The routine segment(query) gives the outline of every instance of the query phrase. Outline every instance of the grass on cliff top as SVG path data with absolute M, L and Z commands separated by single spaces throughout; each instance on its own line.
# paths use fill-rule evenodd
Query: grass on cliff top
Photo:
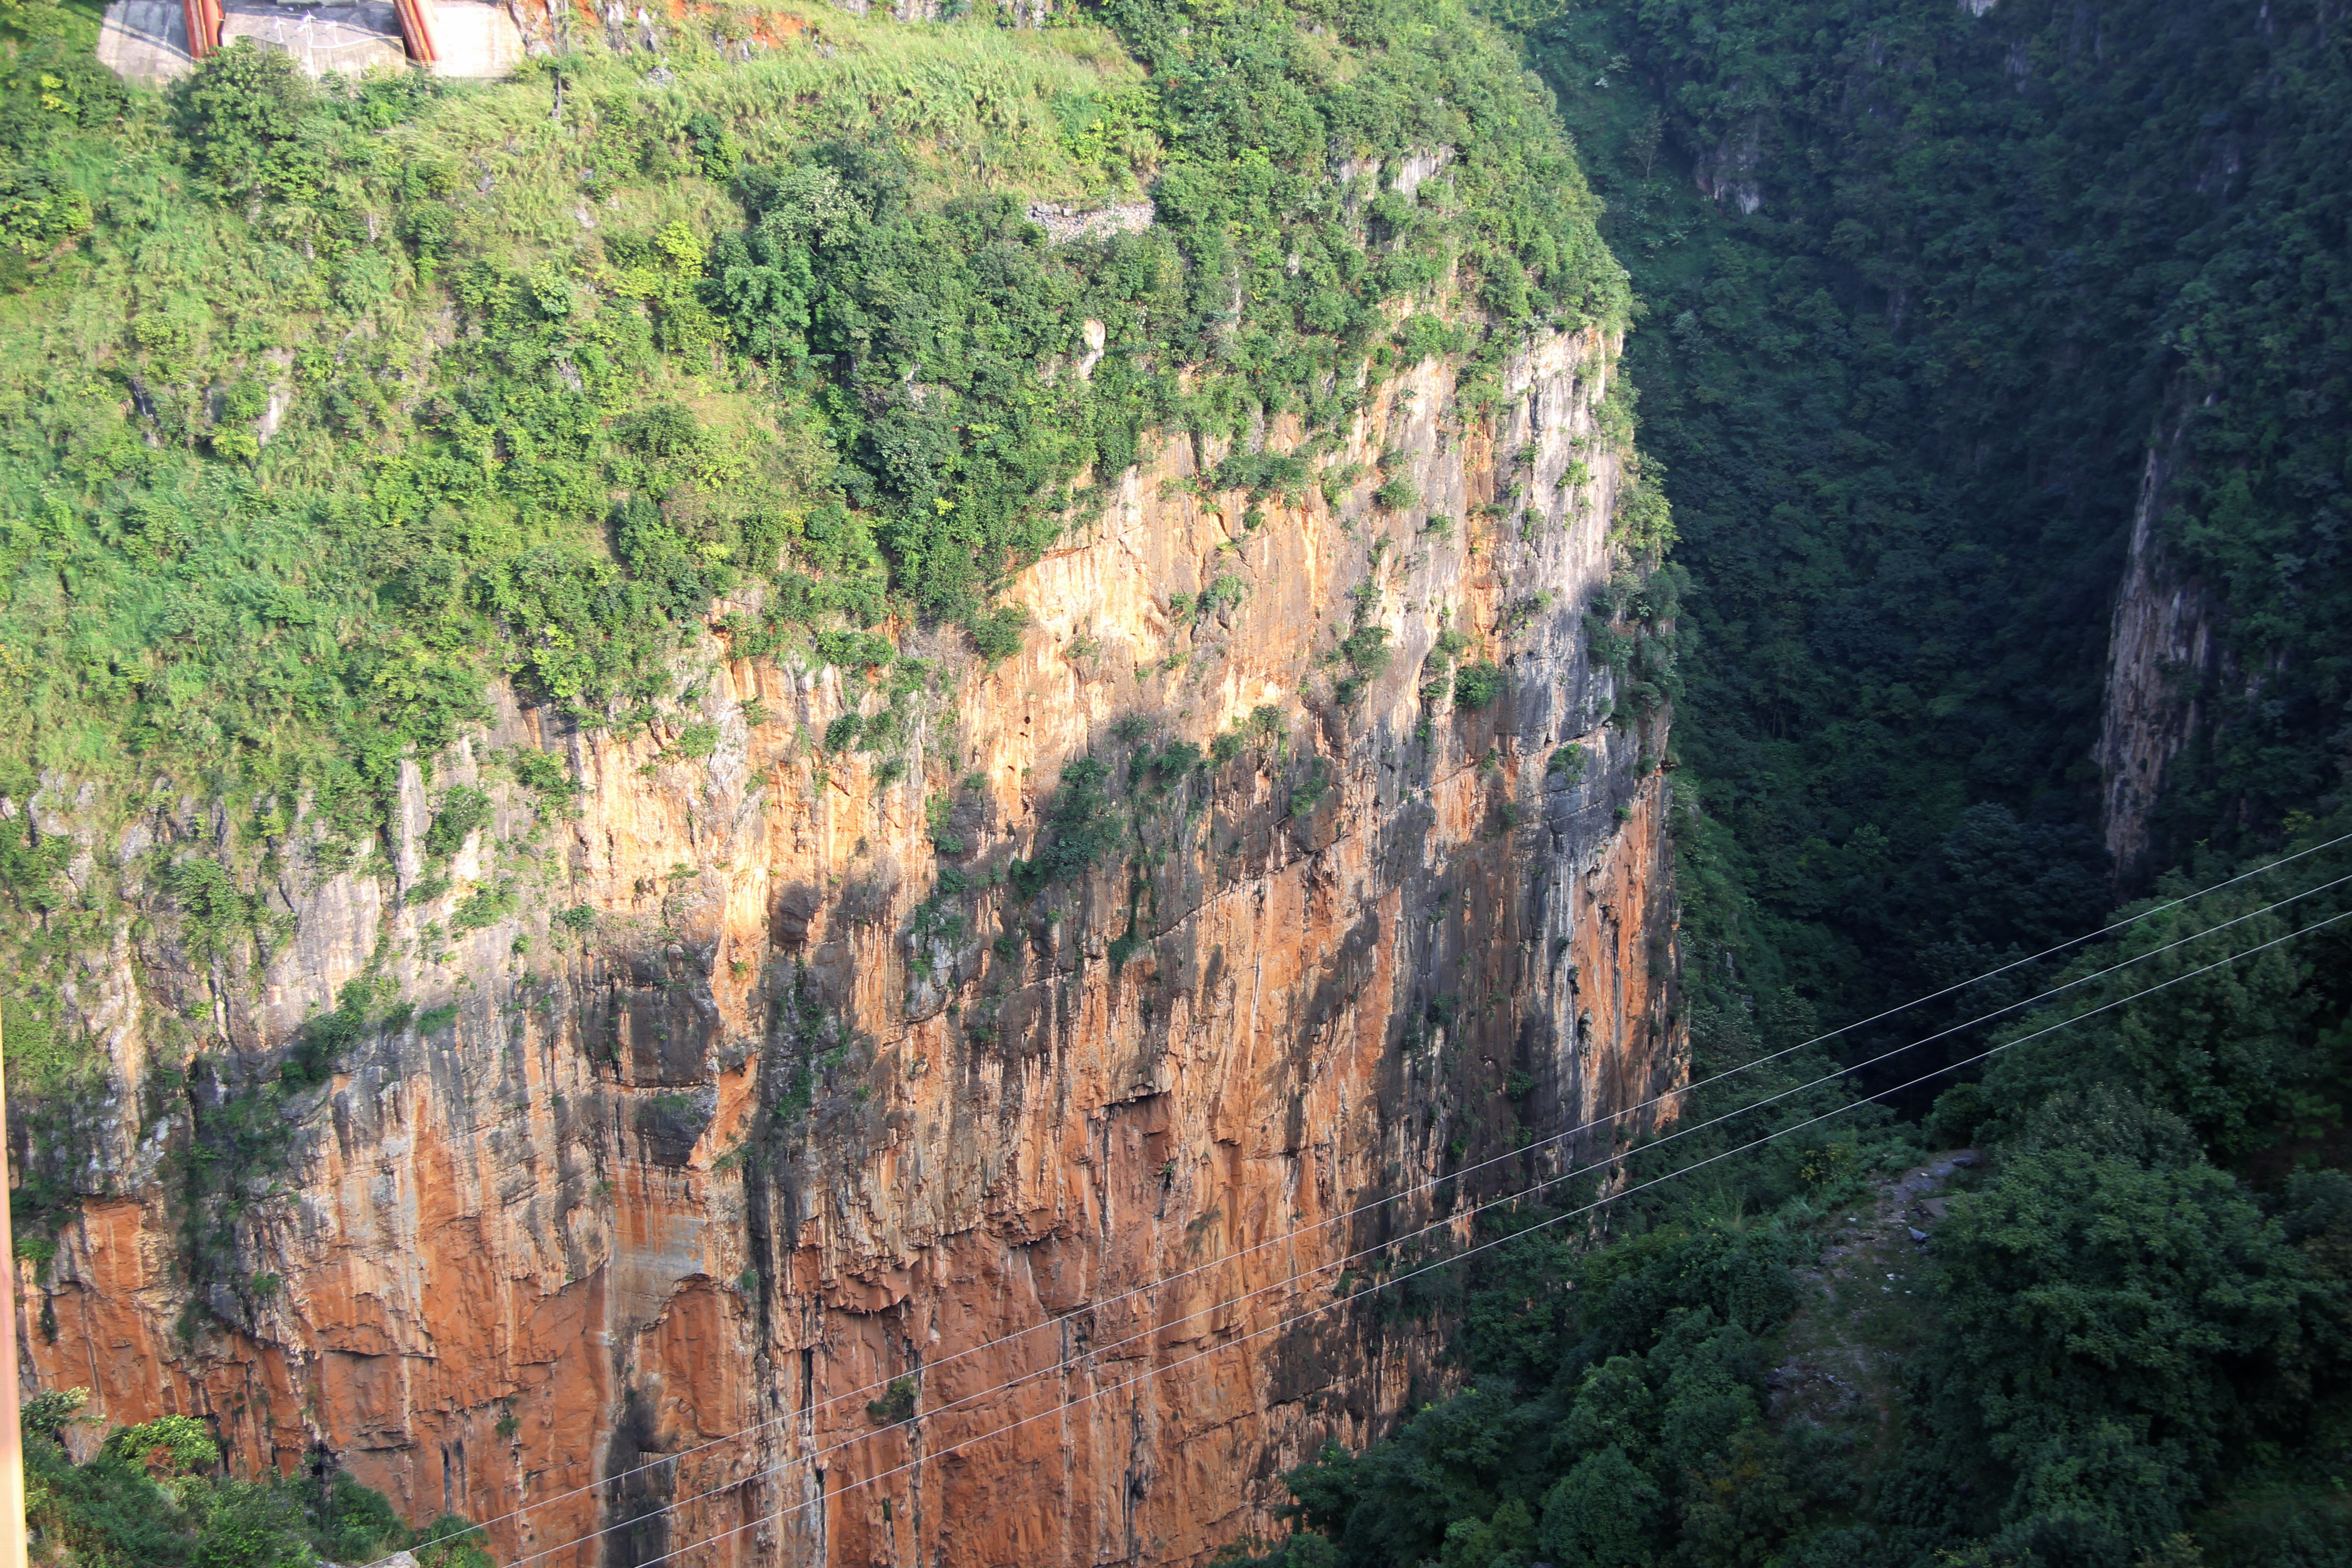
M 104 773 L 136 753 L 219 787 L 333 746 L 339 722 L 373 722 L 431 748 L 447 724 L 404 709 L 463 707 L 500 631 L 479 602 L 431 605 L 467 615 L 461 659 L 411 658 L 413 675 L 354 668 L 357 649 L 416 626 L 448 643 L 457 631 L 395 587 L 416 534 L 460 576 L 551 538 L 610 560 L 610 502 L 656 476 L 613 470 L 615 422 L 650 405 L 696 416 L 695 455 L 665 450 L 682 510 L 706 513 L 758 489 L 771 507 L 804 509 L 832 467 L 803 398 L 723 352 L 724 328 L 655 334 L 670 304 L 692 316 L 709 238 L 743 224 L 726 166 L 777 163 L 814 138 L 883 126 L 914 190 L 937 203 L 993 187 L 1066 197 L 1133 186 L 1138 159 L 1082 168 L 1053 113 L 1137 89 L 1141 73 L 1101 29 L 896 28 L 827 18 L 822 37 L 730 66 L 679 39 L 677 84 L 653 88 L 625 59 L 567 58 L 560 121 L 552 75 L 470 90 L 384 77 L 320 91 L 250 68 L 214 115 L 118 89 L 87 59 L 38 47 L 21 54 L 10 97 L 19 291 L 0 303 L 0 494 L 9 582 L 0 616 L 0 677 L 29 697 L 34 724 L 10 736 L 0 791 L 23 799 L 35 769 Z M 436 458 L 457 458 L 491 477 L 486 496 L 405 481 Z M 496 402 L 451 435 L 435 395 L 456 381 Z M 687 121 L 722 119 L 703 139 L 730 144 L 703 159 Z M 757 454 L 751 464 L 693 461 L 720 449 Z M 481 599 L 476 581 L 452 581 L 453 600 Z M 549 472 L 557 457 L 587 458 L 578 471 Z M 466 352 L 493 333 L 495 361 Z M 564 489 L 516 506 L 513 491 Z M 499 294 L 520 282 L 520 310 Z
M 1255 412 L 1351 379 L 1400 302 L 1467 281 L 1510 330 L 1621 314 L 1623 293 L 1542 102 L 1494 41 L 1444 4 L 1336 8 L 1319 38 L 1280 10 L 1192 20 L 1150 5 L 1116 11 L 1153 74 L 1102 26 L 889 26 L 838 17 L 743 64 L 681 34 L 656 84 L 649 59 L 574 54 L 556 71 L 471 89 L 403 75 L 311 89 L 265 58 L 230 52 L 169 102 L 128 91 L 61 44 L 24 47 L 5 84 L 13 296 L 0 302 L 0 500 L 6 533 L 0 668 L 31 714 L 5 741 L 0 791 L 22 798 L 37 769 L 109 773 L 134 755 L 213 786 L 317 787 L 318 744 L 356 723 L 428 751 L 445 741 L 488 672 L 522 675 L 587 719 L 606 719 L 650 647 L 607 648 L 622 626 L 690 623 L 719 590 L 784 569 L 803 618 L 975 617 L 1005 572 L 1053 529 L 1056 482 L 1128 459 L 1145 420 L 1243 428 Z M 1160 225 L 1117 244 L 1054 251 L 1022 216 L 1027 198 L 1130 198 L 1156 186 Z M 1076 308 L 1120 320 L 1114 387 L 1055 391 L 1046 369 L 1076 332 Z M 1395 161 L 1437 146 L 1456 158 L 1418 199 L 1332 185 L 1334 160 Z M 985 427 L 1046 401 L 1064 440 Z M 1188 404 L 1172 379 L 1187 364 L 1219 371 Z M 548 670 L 551 645 L 594 668 Z M 1097 405 L 1124 402 L 1106 447 Z M 616 618 L 581 600 L 633 598 Z

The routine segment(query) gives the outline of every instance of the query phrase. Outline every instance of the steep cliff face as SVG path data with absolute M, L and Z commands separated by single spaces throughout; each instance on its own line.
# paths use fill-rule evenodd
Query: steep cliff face
M 2205 720 L 2200 700 L 2206 680 L 2217 671 L 2225 652 L 2214 636 L 2216 607 L 2204 582 L 2181 571 L 2164 548 L 2158 531 L 2169 480 L 2181 461 L 2180 432 L 2177 425 L 2170 440 L 2150 448 L 2132 520 L 2126 567 L 2114 609 L 2099 738 L 2095 752 L 2102 783 L 2101 827 L 2119 880 L 2128 883 L 2147 865 L 2153 844 L 2153 816 L 2165 786 L 2167 765 L 2190 742 Z
M 77 1194 L 30 1295 L 29 1362 L 42 1385 L 87 1385 L 107 1420 L 204 1413 L 242 1465 L 304 1463 L 323 1450 L 417 1518 L 454 1509 L 483 1521 L 507 1560 L 980 1563 L 1189 1560 L 1270 1522 L 1278 1471 L 1328 1439 L 1361 1440 L 1439 1376 L 1437 1321 L 1340 1300 L 1402 1262 L 1360 1252 L 1636 1134 L 1657 1111 L 1511 1156 L 1514 1148 L 1648 1100 L 1680 1076 L 1661 721 L 1612 725 L 1612 675 L 1590 658 L 1584 608 L 1609 578 L 1617 458 L 1593 421 L 1614 348 L 1594 334 L 1546 340 L 1512 363 L 1491 416 L 1465 420 L 1443 362 L 1390 379 L 1342 443 L 1318 455 L 1279 421 L 1263 448 L 1309 453 L 1329 482 L 1253 500 L 1196 482 L 1226 451 L 1172 438 L 1016 584 L 1034 622 L 1023 651 L 993 668 L 917 632 L 901 645 L 937 662 L 891 689 L 836 664 L 730 658 L 722 604 L 665 727 L 630 738 L 569 732 L 512 703 L 446 760 L 405 776 L 394 852 L 352 868 L 317 864 L 299 821 L 264 845 L 260 956 L 215 942 L 157 889 L 86 963 L 73 1002 L 109 1047 L 108 1097 L 35 1130 L 19 1155 Z M 101 833 L 102 806 L 53 778 L 34 808 L 135 877 L 151 845 L 237 831 L 178 801 Z M 562 754 L 585 787 L 567 812 L 514 783 L 513 754 Z M 1504 677 L 1485 706 L 1455 705 L 1445 674 L 1491 658 Z M 456 845 L 451 791 L 479 787 L 489 810 Z M 1376 505 L 1382 479 L 1410 480 L 1418 508 Z

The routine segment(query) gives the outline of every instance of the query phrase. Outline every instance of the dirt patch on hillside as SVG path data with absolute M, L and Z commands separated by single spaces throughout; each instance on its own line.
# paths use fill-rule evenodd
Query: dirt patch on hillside
M 1950 1184 L 1980 1163 L 1974 1150 L 1947 1152 L 1876 1186 L 1825 1221 L 1823 1247 L 1815 1265 L 1794 1270 L 1801 1300 L 1783 1334 L 1783 1359 L 1769 1378 L 1774 1422 L 1802 1421 L 1817 1426 L 1868 1426 L 1872 1447 L 1883 1450 L 1895 1434 L 1900 1366 L 1933 1328 L 1935 1315 L 1923 1258 L 1944 1213 Z

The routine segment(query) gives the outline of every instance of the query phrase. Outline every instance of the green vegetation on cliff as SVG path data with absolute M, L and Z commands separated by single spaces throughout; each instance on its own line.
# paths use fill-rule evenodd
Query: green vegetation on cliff
M 906 27 L 835 16 L 749 59 L 681 29 L 659 60 L 584 47 L 500 85 L 447 86 L 414 73 L 311 84 L 278 55 L 232 47 L 165 97 L 124 89 L 69 39 L 20 43 L 0 74 L 0 160 L 18 198 L 1 214 L 0 673 L 22 716 L 0 742 L 0 889 L 39 948 L 12 984 L 12 1034 L 77 1058 L 38 989 L 50 962 L 95 942 L 114 914 L 110 845 L 78 885 L 32 795 L 101 785 L 100 816 L 189 798 L 223 802 L 232 831 L 214 869 L 152 867 L 191 937 L 259 938 L 252 863 L 304 842 L 367 864 L 404 757 L 425 763 L 482 713 L 493 679 L 584 726 L 668 724 L 681 755 L 711 742 L 672 687 L 671 658 L 717 622 L 733 648 L 878 668 L 909 625 L 960 623 L 987 658 L 1018 647 L 1023 619 L 995 595 L 1155 428 L 1243 437 L 1272 412 L 1335 428 L 1393 365 L 1441 345 L 1465 357 L 1473 415 L 1505 353 L 1540 329 L 1622 324 L 1630 299 L 1538 85 L 1451 0 L 1211 8 L 1130 0 L 1034 28 L 986 17 Z M 1033 202 L 1130 216 L 1126 228 L 1058 244 L 1028 214 Z
M 75 1390 L 43 1393 L 23 1405 L 27 1523 L 35 1561 L 58 1568 L 312 1568 L 322 1562 L 370 1563 L 402 1550 L 414 1551 L 422 1568 L 489 1568 L 491 1560 L 462 1519 L 447 1515 L 422 1531 L 404 1526 L 385 1498 L 329 1466 L 309 1474 L 242 1481 L 219 1474 L 220 1451 L 202 1419 L 169 1415 L 108 1433 L 79 1464 L 68 1451 L 68 1434 L 86 1396 Z
M 1337 6 L 1318 36 L 1276 7 L 1180 27 L 1176 13 L 1139 4 L 1109 13 L 1138 54 L 1098 26 L 887 27 L 827 17 L 823 37 L 735 65 L 681 36 L 666 85 L 623 60 L 577 58 L 520 83 L 448 90 L 414 75 L 312 88 L 280 56 L 231 48 L 164 103 L 120 90 L 86 60 L 20 56 L 5 129 L 18 168 L 72 191 L 75 234 L 21 236 L 36 276 L 0 309 L 6 364 L 9 597 L 0 637 L 31 718 L 7 742 L 16 794 L 35 770 L 198 770 L 217 788 L 342 791 L 378 782 L 391 754 L 445 743 L 500 670 L 586 721 L 608 721 L 661 694 L 637 689 L 721 591 L 773 576 L 775 614 L 817 626 L 922 615 L 976 621 L 1005 573 L 1053 537 L 1075 481 L 1124 467 L 1146 426 L 1242 431 L 1254 413 L 1296 407 L 1327 425 L 1356 405 L 1360 368 L 1389 360 L 1388 321 L 1460 285 L 1495 310 L 1489 357 L 1542 321 L 1577 325 L 1622 315 L 1622 281 L 1594 237 L 1579 179 L 1508 56 L 1441 5 Z M 1057 247 L 1025 216 L 1024 198 L 1137 198 L 1149 179 L 1159 216 L 1139 233 Z M 1415 199 L 1375 189 L 1381 166 L 1440 151 L 1451 160 Z M 1091 376 L 1070 374 L 1089 317 L 1108 335 Z

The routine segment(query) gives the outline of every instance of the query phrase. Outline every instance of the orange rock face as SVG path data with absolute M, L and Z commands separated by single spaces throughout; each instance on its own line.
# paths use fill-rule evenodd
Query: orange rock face
M 1671 1112 L 1641 1107 L 1681 1079 L 1659 721 L 1612 726 L 1612 676 L 1589 658 L 1583 612 L 1613 569 L 1606 530 L 1618 473 L 1591 424 L 1612 344 L 1558 338 L 1511 365 L 1499 407 L 1468 422 L 1439 363 L 1389 382 L 1344 444 L 1311 455 L 1324 483 L 1255 499 L 1202 482 L 1225 451 L 1173 438 L 1014 588 L 1034 619 L 1022 652 L 990 668 L 949 634 L 908 633 L 903 650 L 935 661 L 904 692 L 813 658 L 739 658 L 716 630 L 652 733 L 580 736 L 512 706 L 427 781 L 411 773 L 392 866 L 281 878 L 282 946 L 248 974 L 127 933 L 114 980 L 85 1000 L 113 1039 L 121 1092 L 27 1342 L 43 1385 L 86 1385 L 107 1419 L 206 1414 L 242 1466 L 289 1465 L 323 1449 L 418 1520 L 452 1510 L 486 1521 L 502 1561 L 587 1568 L 785 1563 L 953 1565 L 1189 1562 L 1276 1525 L 1280 1472 L 1331 1440 L 1360 1444 L 1444 1383 L 1444 1318 L 1382 1315 L 1379 1292 L 1468 1236 L 1474 1206 L 1597 1157 Z M 141 1084 L 163 1015 L 213 1016 L 223 1059 L 261 1064 L 362 973 L 386 975 L 416 1008 L 342 1048 L 330 1080 L 284 1095 L 271 1135 L 223 1133 L 246 1083 L 226 1068 L 167 1091 Z M 456 782 L 490 789 L 495 817 L 433 882 L 420 845 L 436 792 Z M 566 753 L 585 785 L 574 817 L 539 808 L 492 761 L 523 744 Z M 509 889 L 511 916 L 460 931 L 451 912 L 470 886 Z M 189 1160 L 275 1149 L 194 1203 Z M 1452 669 L 1491 659 L 1504 677 L 1485 707 L 1454 705 Z M 1423 499 L 1392 512 L 1371 491 L 1402 475 Z M 1238 740 L 1194 768 L 1168 746 Z

